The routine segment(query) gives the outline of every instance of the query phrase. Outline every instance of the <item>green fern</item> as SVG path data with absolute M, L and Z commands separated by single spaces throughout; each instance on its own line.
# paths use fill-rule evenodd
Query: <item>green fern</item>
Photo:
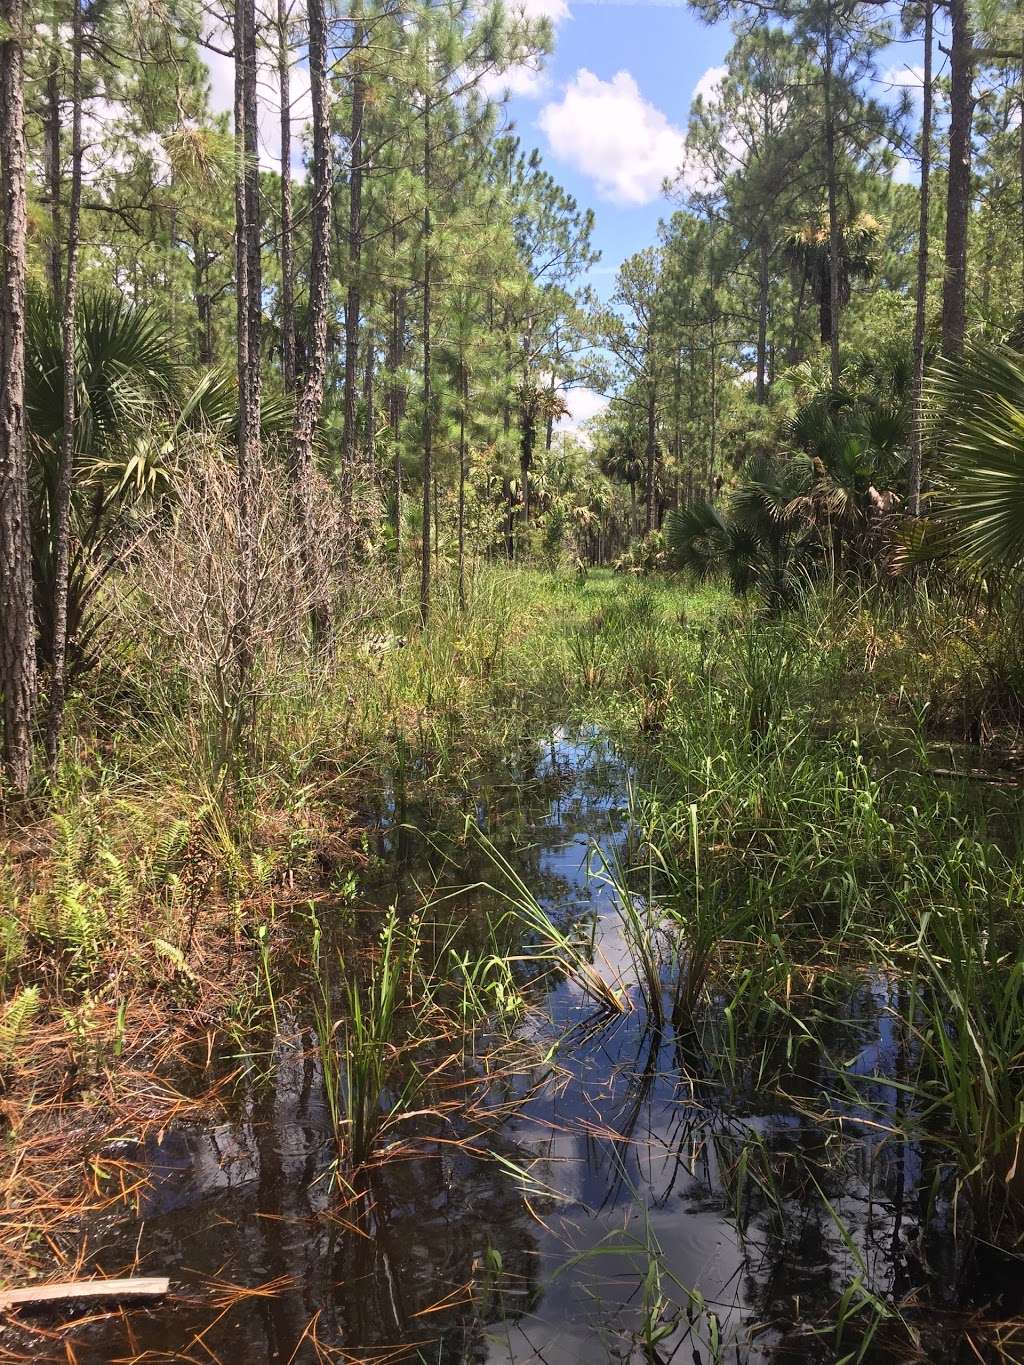
M 86 884 L 80 881 L 69 886 L 56 900 L 56 928 L 59 944 L 79 968 L 88 969 L 99 959 L 101 943 L 107 932 L 107 918 L 102 904 Z
M 130 909 L 136 898 L 136 891 L 124 865 L 114 852 L 108 848 L 101 848 L 99 855 L 99 860 L 107 870 L 106 888 L 110 894 L 111 907 L 117 917 L 121 917 Z
M 25 1038 L 40 1007 L 39 990 L 35 985 L 23 988 L 13 997 L 0 1014 L 0 1065 L 7 1067 L 16 1062 L 18 1050 Z
M 197 980 L 196 976 L 180 949 L 162 938 L 152 938 L 152 945 L 157 954 L 172 966 L 176 974 L 183 976 L 194 984 Z
M 182 818 L 174 820 L 162 835 L 153 854 L 149 879 L 153 888 L 162 889 L 170 883 L 175 871 L 175 866 L 186 848 L 191 832 L 190 822 Z
M 11 913 L 3 912 L 0 915 L 0 959 L 2 966 L 3 980 L 9 971 L 20 963 L 24 955 L 25 943 L 24 930 L 19 920 Z

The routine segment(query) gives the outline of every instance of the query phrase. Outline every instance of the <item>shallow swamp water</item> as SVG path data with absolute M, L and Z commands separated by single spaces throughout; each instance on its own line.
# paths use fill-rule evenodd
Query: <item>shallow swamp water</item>
M 173 1292 L 165 1302 L 83 1324 L 72 1357 L 79 1362 L 393 1360 L 563 1365 L 589 1361 L 774 1362 L 1019 1359 L 1007 1328 L 1000 1358 L 971 1322 L 1013 1319 L 1024 1297 L 1019 1261 L 976 1248 L 967 1260 L 948 1231 L 955 1208 L 942 1162 L 894 1130 L 907 1128 L 907 1099 L 898 1084 L 911 1044 L 897 1021 L 899 981 L 853 972 L 841 988 L 795 998 L 791 1026 L 738 1024 L 725 999 L 714 1001 L 699 1037 L 653 1026 L 642 1003 L 613 888 L 599 872 L 629 841 L 627 765 L 601 735 L 557 732 L 509 770 L 492 774 L 475 795 L 474 818 L 559 926 L 583 926 L 603 976 L 619 982 L 635 1007 L 603 1014 L 577 981 L 549 972 L 529 988 L 530 1007 L 516 1027 L 536 1063 L 520 1074 L 500 1071 L 480 1102 L 493 1118 L 470 1142 L 463 1126 L 420 1120 L 417 1139 L 365 1174 L 357 1216 L 332 1179 L 332 1121 L 316 1049 L 305 1044 L 302 981 L 280 996 L 280 1042 L 242 1074 L 227 1110 L 210 1126 L 182 1125 L 120 1150 L 148 1176 L 138 1209 L 107 1215 L 89 1230 L 89 1256 L 98 1273 L 169 1274 Z M 429 842 L 408 829 L 421 815 L 389 801 L 368 825 L 377 873 L 320 922 L 343 941 L 355 921 L 369 934 L 390 905 L 409 917 L 439 888 L 474 886 L 452 898 L 472 917 L 496 912 L 487 852 L 439 832 Z M 801 1009 L 816 1012 L 814 1032 L 802 1028 Z

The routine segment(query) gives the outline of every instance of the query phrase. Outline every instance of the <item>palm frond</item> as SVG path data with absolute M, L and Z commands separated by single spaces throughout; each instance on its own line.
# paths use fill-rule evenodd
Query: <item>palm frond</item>
M 941 360 L 929 373 L 926 389 L 931 427 L 943 445 L 942 484 L 934 505 L 936 519 L 948 531 L 950 548 L 976 562 L 982 569 L 1019 569 L 1024 560 L 1024 357 L 1011 348 L 977 343 L 967 348 L 960 360 Z

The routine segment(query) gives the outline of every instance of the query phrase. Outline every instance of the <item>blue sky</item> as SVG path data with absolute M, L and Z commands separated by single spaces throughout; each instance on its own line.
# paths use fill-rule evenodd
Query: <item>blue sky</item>
M 540 78 L 513 80 L 515 86 L 532 88 L 512 96 L 506 110 L 525 146 L 538 146 L 549 169 L 583 206 L 593 207 L 596 217 L 595 241 L 603 256 L 593 283 L 604 292 L 623 258 L 655 241 L 657 221 L 672 208 L 659 191 L 662 177 L 677 170 L 692 97 L 699 82 L 712 80 L 732 41 L 729 26 L 704 26 L 685 4 L 589 3 L 534 0 L 530 7 L 555 19 L 555 49 Z
M 655 242 L 658 221 L 674 207 L 662 193 L 662 180 L 681 169 L 690 105 L 696 91 L 712 94 L 733 38 L 729 24 L 704 25 L 682 0 L 522 0 L 528 13 L 546 15 L 555 27 L 555 49 L 542 71 L 514 70 L 502 79 L 511 92 L 506 113 L 526 147 L 539 147 L 549 171 L 584 205 L 596 211 L 595 244 L 603 254 L 591 282 L 606 297 L 613 287 L 615 273 L 623 258 Z M 916 42 L 896 42 L 881 55 L 877 97 L 896 97 L 900 87 L 920 88 L 920 48 Z M 581 389 L 571 396 L 572 414 L 563 425 L 573 428 L 605 405 L 600 396 Z M 897 169 L 899 179 L 916 180 L 916 168 L 904 161 Z M 502 95 L 501 81 L 495 81 L 494 95 Z
M 684 0 L 506 0 L 530 14 L 552 20 L 555 48 L 540 70 L 517 68 L 493 80 L 488 93 L 499 99 L 510 91 L 505 114 L 526 147 L 538 147 L 550 172 L 585 206 L 595 210 L 594 244 L 603 255 L 590 280 L 604 297 L 611 292 L 621 260 L 656 241 L 658 221 L 674 207 L 662 194 L 663 180 L 676 174 L 683 163 L 690 104 L 697 90 L 711 96 L 733 38 L 728 24 L 704 25 Z M 264 70 L 260 94 L 261 161 L 271 170 L 280 166 L 279 102 L 273 70 Z M 882 96 L 902 85 L 919 88 L 920 45 L 913 43 L 892 45 L 878 63 L 884 77 L 876 93 Z M 302 58 L 292 70 L 293 172 L 303 175 L 303 130 L 310 116 L 308 71 Z M 233 100 L 234 63 L 222 53 L 206 51 L 213 109 L 231 111 Z M 578 389 L 571 397 L 573 412 L 565 425 L 574 427 L 605 405 L 599 395 Z M 905 163 L 899 177 L 916 180 L 916 169 Z M 944 60 L 935 52 L 940 72 Z

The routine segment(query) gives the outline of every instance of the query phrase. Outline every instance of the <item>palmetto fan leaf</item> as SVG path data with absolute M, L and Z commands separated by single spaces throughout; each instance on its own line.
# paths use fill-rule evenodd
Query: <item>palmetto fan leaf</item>
M 670 511 L 666 518 L 665 528 L 666 540 L 671 556 L 680 568 L 688 569 L 703 579 L 719 571 L 724 567 L 729 548 L 730 525 L 712 504 L 703 503 L 691 507 Z
M 947 548 L 971 559 L 987 570 L 1019 570 L 1024 560 L 1024 357 L 1010 347 L 976 344 L 969 347 L 960 360 L 941 361 L 930 373 L 927 390 L 931 425 L 943 451 L 941 472 L 943 484 L 935 501 L 935 514 L 947 533 Z
M 775 527 L 783 527 L 793 522 L 798 513 L 800 500 L 809 490 L 812 477 L 812 467 L 809 460 L 799 457 L 780 459 L 769 456 L 757 456 L 745 468 L 739 485 L 732 495 L 730 502 L 730 512 L 736 517 L 750 524 L 763 526 L 767 532 L 772 533 Z

